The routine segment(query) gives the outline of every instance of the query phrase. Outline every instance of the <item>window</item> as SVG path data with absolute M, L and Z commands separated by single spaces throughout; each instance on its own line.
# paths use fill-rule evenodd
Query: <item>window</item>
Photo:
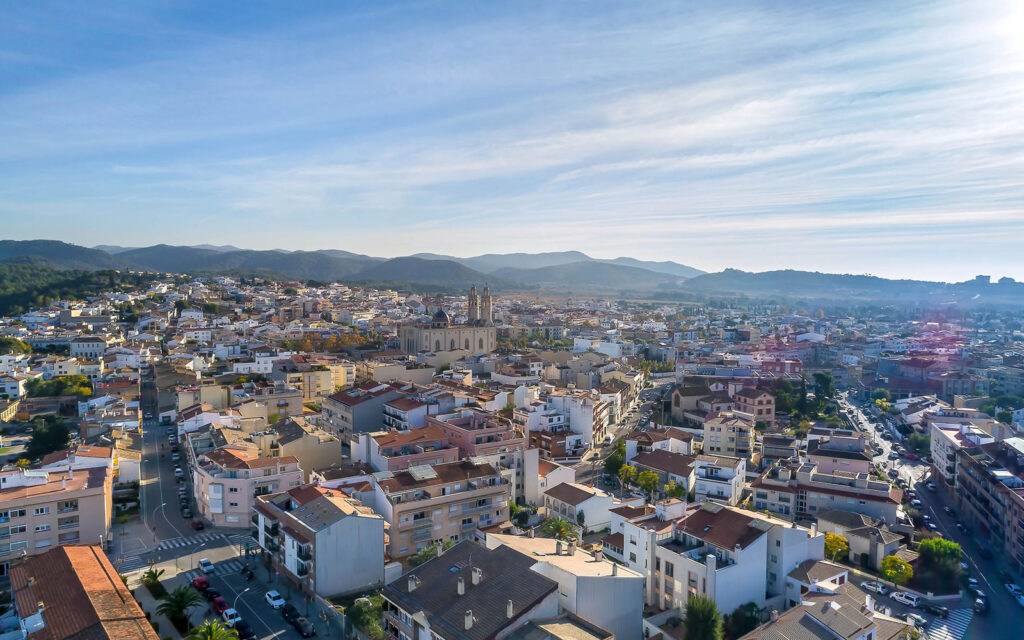
M 236 502 L 229 502 L 229 506 L 237 508 L 240 505 Z
M 771 554 L 770 557 L 771 562 L 773 563 L 777 563 L 778 561 L 778 556 L 775 554 Z
M 36 525 L 34 529 L 35 532 L 42 532 L 49 531 L 51 528 L 51 524 L 48 523 L 44 524 Z
M 674 577 L 674 565 L 669 562 L 665 562 L 665 575 L 668 577 Z
M 631 563 L 635 563 L 637 559 L 637 558 L 636 554 L 631 552 L 629 558 Z
M 229 489 L 229 493 L 238 493 L 239 489 L 236 487 L 230 487 Z
M 10 527 L 10 533 L 13 535 L 25 533 L 27 530 L 27 525 L 18 525 Z M 12 547 L 13 549 L 13 542 Z
M 36 507 L 34 510 L 34 515 L 38 516 L 41 515 L 46 515 L 50 513 L 50 509 L 49 505 L 44 507 Z
M 776 540 L 775 543 L 776 543 L 776 547 L 781 547 L 781 540 Z

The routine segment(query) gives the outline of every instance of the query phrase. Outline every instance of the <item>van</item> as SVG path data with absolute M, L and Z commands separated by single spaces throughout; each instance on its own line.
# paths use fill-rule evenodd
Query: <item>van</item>
M 890 598 L 907 606 L 916 608 L 918 606 L 920 599 L 917 595 L 902 591 L 899 591 L 891 594 Z
M 614 437 L 610 434 L 605 436 L 604 441 L 604 445 L 607 446 L 613 443 L 614 439 Z

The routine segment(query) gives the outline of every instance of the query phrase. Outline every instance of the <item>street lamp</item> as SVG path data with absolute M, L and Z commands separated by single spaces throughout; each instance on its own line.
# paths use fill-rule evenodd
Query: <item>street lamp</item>
M 167 502 L 165 502 L 153 508 L 151 521 L 153 524 L 154 533 L 155 531 L 155 519 L 156 521 L 155 515 L 158 510 L 162 509 L 166 506 Z
M 189 551 L 187 557 L 189 558 L 189 562 L 191 565 L 191 558 L 195 553 L 208 544 L 208 542 L 205 542 L 200 545 Z M 178 564 L 180 557 L 175 559 L 176 570 L 180 571 Z
M 237 594 L 237 595 L 233 602 L 232 607 L 234 609 L 237 611 L 237 603 L 240 597 L 245 593 L 251 590 L 253 588 L 251 587 L 247 587 L 247 588 Z

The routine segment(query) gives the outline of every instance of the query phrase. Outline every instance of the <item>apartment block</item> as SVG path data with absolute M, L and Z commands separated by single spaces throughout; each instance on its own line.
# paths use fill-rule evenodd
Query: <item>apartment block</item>
M 958 451 L 965 448 L 973 448 L 983 444 L 994 442 L 994 438 L 980 428 L 969 423 L 963 424 L 953 424 L 937 422 L 933 422 L 929 425 L 930 445 L 930 450 L 934 475 L 940 478 L 950 487 L 956 487 Z
M 273 568 L 305 593 L 330 597 L 379 588 L 384 582 L 385 552 L 385 522 L 381 516 L 340 490 L 304 485 L 279 493 L 257 496 L 250 522 L 254 525 L 253 536 L 270 558 Z
M 369 382 L 331 394 L 323 399 L 322 410 L 328 429 L 337 437 L 343 439 L 360 432 L 370 432 L 380 430 L 383 424 L 384 404 L 402 395 L 397 388 L 385 383 Z
M 754 424 L 747 414 L 740 414 L 730 411 L 721 413 L 708 419 L 704 424 L 704 452 L 708 454 L 743 458 L 751 461 L 755 453 L 755 447 Z
M 214 525 L 230 527 L 248 527 L 252 508 L 258 496 L 280 492 L 300 485 L 303 480 L 303 473 L 296 458 L 291 456 L 273 457 L 261 457 L 250 448 L 228 445 L 197 456 L 193 471 L 195 498 L 199 514 Z
M 390 526 L 390 555 L 394 558 L 403 558 L 437 542 L 448 540 L 455 541 L 474 538 L 477 529 L 494 526 L 508 521 L 511 485 L 492 464 L 467 459 L 457 462 L 434 465 L 422 465 L 395 472 L 381 472 L 372 476 L 375 498 L 375 510 L 383 516 Z
M 510 420 L 490 411 L 476 408 L 462 408 L 456 412 L 426 417 L 424 426 L 433 426 L 442 429 L 450 443 L 458 448 L 462 457 L 489 456 L 520 452 L 526 449 L 527 441 L 524 432 Z
M 746 460 L 742 458 L 712 455 L 698 455 L 693 462 L 694 488 L 696 501 L 702 501 L 711 500 L 735 506 L 741 500 L 745 484 L 746 472 Z
M 112 505 L 112 475 L 106 466 L 83 469 L 67 469 L 56 471 L 34 470 L 16 470 L 0 472 L 0 574 L 5 574 L 13 559 L 42 553 L 58 545 L 109 542 Z
M 1002 555 L 1002 560 L 1016 567 L 1018 571 L 1024 571 L 1024 439 L 1017 437 L 958 450 L 956 495 L 959 501 L 962 521 L 975 531 L 979 543 Z
M 816 464 L 808 462 L 794 464 L 775 463 L 768 467 L 750 486 L 754 493 L 754 508 L 765 509 L 782 518 L 815 517 L 820 512 L 836 509 L 858 513 L 892 523 L 900 521 L 903 514 L 901 506 L 903 491 L 886 482 L 875 479 L 870 474 L 841 471 L 830 473 L 820 473 Z
M 459 448 L 450 444 L 448 436 L 441 427 L 430 425 L 419 429 L 359 433 L 350 443 L 351 458 L 353 462 L 369 463 L 376 471 L 397 471 L 420 465 L 431 465 L 455 462 L 460 459 Z

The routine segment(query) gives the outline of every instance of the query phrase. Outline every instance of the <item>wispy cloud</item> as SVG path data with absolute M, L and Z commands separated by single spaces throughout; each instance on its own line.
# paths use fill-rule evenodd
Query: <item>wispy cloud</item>
M 466 255 L 486 251 L 580 249 L 596 255 L 673 259 L 707 268 L 803 268 L 956 278 L 981 269 L 1024 276 L 1024 256 L 1004 250 L 1009 240 L 1024 238 L 1024 59 L 1019 33 L 1024 13 L 1015 3 L 807 3 L 791 2 L 685 6 L 681 3 L 530 5 L 498 3 L 455 9 L 432 2 L 376 6 L 366 11 L 316 5 L 307 16 L 258 5 L 242 20 L 206 4 L 185 12 L 141 5 L 120 12 L 80 13 L 75 23 L 38 7 L 15 9 L 1 28 L 0 74 L 0 214 L 10 237 L 42 236 L 41 221 L 85 243 L 199 242 L 208 234 L 252 247 L 345 248 L 387 256 L 423 250 Z M 202 220 L 202 226 L 166 224 L 176 218 Z

